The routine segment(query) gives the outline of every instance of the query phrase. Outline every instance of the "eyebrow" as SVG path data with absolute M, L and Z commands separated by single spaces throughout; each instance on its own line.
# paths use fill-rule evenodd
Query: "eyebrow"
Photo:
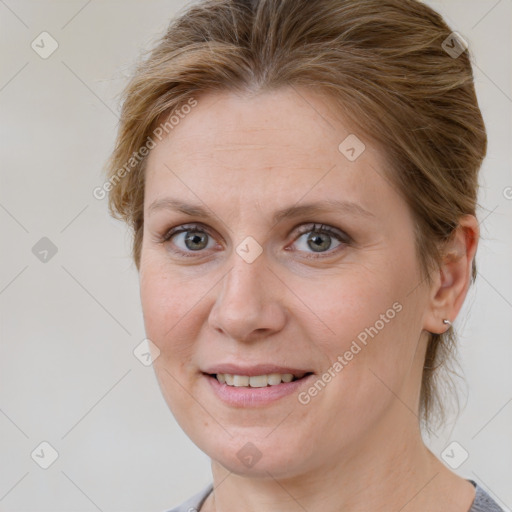
M 295 205 L 276 211 L 273 216 L 273 223 L 283 222 L 283 220 L 296 218 L 302 216 L 308 216 L 333 212 L 345 213 L 356 216 L 361 216 L 376 219 L 375 215 L 361 206 L 357 203 L 344 200 L 327 199 L 318 202 L 314 202 L 300 205 Z M 163 209 L 175 210 L 192 217 L 202 217 L 206 219 L 212 219 L 216 216 L 208 209 L 198 204 L 191 204 L 172 198 L 163 198 L 154 201 L 148 208 L 148 214 Z

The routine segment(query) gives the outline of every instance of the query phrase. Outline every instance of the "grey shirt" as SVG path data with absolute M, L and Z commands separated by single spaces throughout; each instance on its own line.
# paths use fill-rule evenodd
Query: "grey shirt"
M 504 512 L 504 511 L 476 482 L 469 480 L 476 489 L 475 498 L 469 512 Z M 171 509 L 165 512 L 199 512 L 202 505 L 213 488 L 213 484 L 209 484 L 208 486 L 177 507 Z

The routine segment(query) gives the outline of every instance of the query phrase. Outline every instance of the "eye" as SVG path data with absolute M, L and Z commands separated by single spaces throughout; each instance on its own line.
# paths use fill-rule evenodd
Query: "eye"
M 164 234 L 161 240 L 162 243 L 170 242 L 174 245 L 178 247 L 178 250 L 170 248 L 173 252 L 182 253 L 187 256 L 192 252 L 200 252 L 205 249 L 211 249 L 216 245 L 214 240 L 205 229 L 198 225 L 193 224 L 191 225 L 182 225 L 176 228 L 171 229 Z
M 197 224 L 189 224 L 179 226 L 171 229 L 164 233 L 159 242 L 169 245 L 169 250 L 180 255 L 189 257 L 202 252 L 206 249 L 211 249 L 216 246 L 216 242 L 206 229 Z M 295 239 L 294 245 L 298 246 L 298 250 L 303 252 L 324 253 L 328 252 L 330 254 L 339 247 L 349 245 L 352 241 L 351 237 L 342 231 L 322 224 L 309 224 L 300 227 L 298 231 L 299 237 Z M 310 257 L 322 257 L 320 256 L 307 256 Z M 335 244 L 333 249 L 333 239 Z
M 295 244 L 298 245 L 298 250 L 308 252 L 308 249 L 315 253 L 334 252 L 328 250 L 333 248 L 333 237 L 337 245 L 334 246 L 335 249 L 342 245 L 349 245 L 352 240 L 348 235 L 339 230 L 323 225 L 312 225 L 302 226 L 299 230 L 300 235 Z

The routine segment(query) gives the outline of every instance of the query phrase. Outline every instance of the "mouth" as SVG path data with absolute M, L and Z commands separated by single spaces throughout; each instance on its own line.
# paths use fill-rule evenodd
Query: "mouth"
M 301 369 L 296 369 L 272 365 L 243 366 L 227 364 L 209 368 L 201 372 L 209 388 L 217 398 L 230 407 L 241 408 L 267 407 L 276 402 L 295 395 L 303 388 L 309 386 L 314 378 L 314 372 Z
M 209 377 L 215 379 L 221 384 L 226 384 L 227 386 L 241 388 L 262 388 L 276 386 L 286 383 L 294 382 L 305 378 L 314 373 L 310 372 L 284 373 L 279 373 L 272 373 L 256 375 L 249 375 L 229 373 L 204 373 Z
M 308 386 L 314 378 L 314 372 L 307 368 L 292 367 L 273 364 L 250 364 L 230 363 L 226 362 L 202 368 L 201 372 L 209 388 L 217 398 L 230 407 L 241 408 L 266 407 L 287 397 L 292 397 L 302 389 Z

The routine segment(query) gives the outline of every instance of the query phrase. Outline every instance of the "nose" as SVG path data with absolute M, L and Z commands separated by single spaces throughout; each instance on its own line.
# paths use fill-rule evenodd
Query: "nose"
M 246 262 L 234 251 L 232 261 L 232 268 L 222 279 L 216 300 L 210 312 L 209 319 L 209 325 L 218 332 L 236 340 L 248 342 L 266 337 L 283 329 L 287 318 L 286 309 L 281 299 L 284 295 L 283 284 L 268 265 L 264 253 L 251 263 Z

